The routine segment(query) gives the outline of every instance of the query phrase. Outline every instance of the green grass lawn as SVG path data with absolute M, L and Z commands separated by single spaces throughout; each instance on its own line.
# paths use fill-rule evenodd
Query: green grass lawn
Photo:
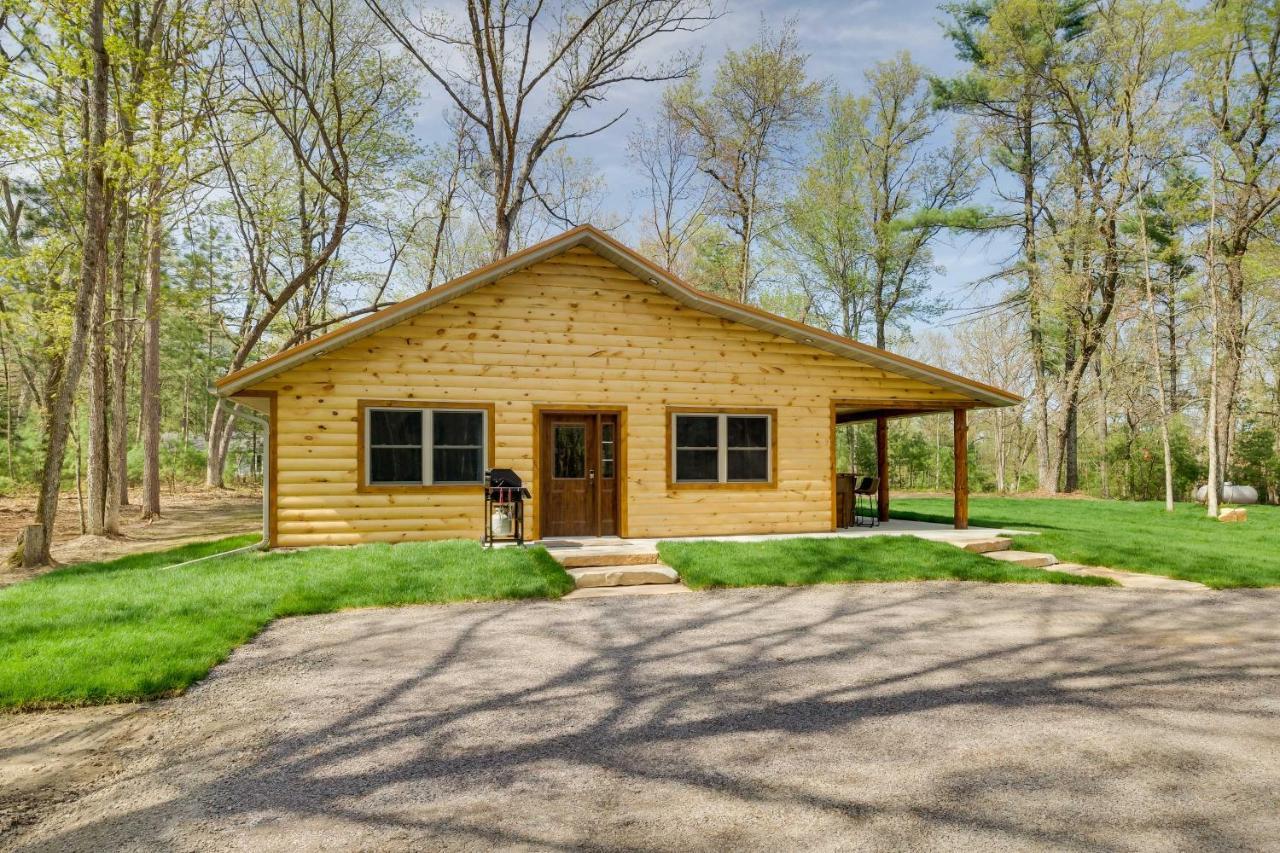
M 696 589 L 757 586 L 788 586 L 824 583 L 887 581 L 958 580 L 962 581 L 1112 585 L 1108 580 L 1020 567 L 976 555 L 944 543 L 932 542 L 907 536 L 878 536 L 862 538 L 803 538 L 757 542 L 673 541 L 659 543 L 660 558 L 679 572 L 685 584 Z
M 0 708 L 28 708 L 123 701 L 169 695 L 192 684 L 275 618 L 361 607 L 482 600 L 559 597 L 572 588 L 572 580 L 542 548 L 485 550 L 477 543 L 456 541 L 233 555 L 178 569 L 165 568 L 200 556 L 252 543 L 257 537 L 247 535 L 165 551 L 70 567 L 0 590 Z
M 1005 527 L 1038 532 L 1036 536 L 1015 537 L 1015 548 L 1052 553 L 1064 561 L 1156 574 L 1203 583 L 1214 588 L 1280 586 L 1280 507 L 1248 506 L 1248 522 L 1230 525 L 1206 517 L 1203 506 L 1179 503 L 1173 513 L 1167 513 L 1162 502 L 1131 502 L 1079 499 L 973 497 L 970 506 L 970 522 L 972 526 Z M 951 523 L 952 502 L 950 498 L 895 498 L 891 506 L 893 517 Z

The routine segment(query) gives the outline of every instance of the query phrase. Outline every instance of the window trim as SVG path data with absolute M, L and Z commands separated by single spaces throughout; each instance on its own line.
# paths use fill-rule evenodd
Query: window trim
M 668 490 L 694 490 L 701 489 L 724 490 L 751 490 L 774 489 L 778 488 L 777 413 L 775 408 L 680 407 L 679 407 L 669 406 L 666 411 L 666 477 Z M 675 480 L 676 438 L 676 419 L 678 415 L 715 416 L 719 418 L 717 445 L 719 477 L 716 481 L 679 481 Z M 726 417 L 735 415 L 764 417 L 767 422 L 768 447 L 768 480 L 733 481 L 727 480 L 727 434 Z
M 410 409 L 421 411 L 482 412 L 484 419 L 483 434 L 485 443 L 483 468 L 487 469 L 495 467 L 495 405 L 490 403 L 402 400 L 362 400 L 357 400 L 357 415 L 356 419 L 357 493 L 412 493 L 423 494 L 447 492 L 480 492 L 484 483 L 370 483 L 369 478 L 371 447 L 369 441 L 369 410 Z M 424 421 L 422 446 L 424 475 L 432 460 L 431 424 Z

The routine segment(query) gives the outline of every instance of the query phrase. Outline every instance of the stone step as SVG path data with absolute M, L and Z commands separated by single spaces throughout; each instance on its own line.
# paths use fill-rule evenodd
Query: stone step
M 656 551 L 652 549 L 634 549 L 604 548 L 598 549 L 582 548 L 580 549 L 548 549 L 550 554 L 567 569 L 656 564 L 659 558 Z
M 998 537 L 969 540 L 954 543 L 964 550 L 974 553 L 989 554 L 996 552 L 1009 550 L 1012 544 L 1012 540 L 1008 538 Z
M 1012 563 L 1029 568 L 1043 568 L 1055 565 L 1058 561 L 1053 554 L 1010 550 L 1003 550 L 984 553 L 986 557 Z
M 693 592 L 681 582 L 665 584 L 652 584 L 633 586 L 599 587 L 589 587 L 576 589 L 563 596 L 562 601 L 574 601 L 586 599 L 628 597 L 680 594 L 688 594 Z
M 581 589 L 586 588 L 632 586 L 650 584 L 673 584 L 679 582 L 679 576 L 674 570 L 667 566 L 655 563 L 568 569 L 568 573 L 574 578 L 576 588 Z

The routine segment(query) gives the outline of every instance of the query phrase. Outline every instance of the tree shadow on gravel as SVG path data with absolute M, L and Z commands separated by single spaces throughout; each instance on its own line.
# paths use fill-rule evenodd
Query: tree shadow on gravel
M 1280 752 L 1275 682 L 1280 673 L 1280 633 L 1264 619 L 1275 598 L 919 584 L 907 586 L 774 589 L 594 602 L 418 608 L 317 617 L 324 630 L 299 650 L 291 634 L 312 620 L 281 623 L 171 709 L 194 716 L 159 763 L 115 780 L 69 828 L 34 839 L 30 849 L 98 848 L 158 841 L 190 825 L 281 833 L 282 839 L 314 822 L 359 828 L 359 839 L 431 839 L 456 845 L 627 849 L 788 846 L 803 842 L 905 846 L 940 840 L 1103 850 L 1155 842 L 1182 847 L 1251 847 L 1275 823 L 1277 762 L 1242 768 L 1241 761 Z M 265 677 L 281 694 L 251 708 L 243 724 L 264 736 L 262 750 L 191 734 Z M 154 805 L 130 806 L 134 791 L 158 785 L 175 792 Z

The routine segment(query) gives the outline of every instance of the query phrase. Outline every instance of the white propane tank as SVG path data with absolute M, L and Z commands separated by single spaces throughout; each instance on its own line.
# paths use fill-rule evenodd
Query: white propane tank
M 1221 492 L 1221 499 L 1223 503 L 1242 505 L 1256 504 L 1258 500 L 1257 490 L 1252 486 L 1224 483 Z M 1208 489 L 1207 485 L 1200 485 L 1194 493 L 1195 500 L 1200 503 L 1205 503 L 1207 499 Z
M 503 537 L 512 535 L 513 530 L 512 519 L 505 506 L 499 505 L 494 508 L 491 517 L 491 526 L 492 534 L 496 537 Z

